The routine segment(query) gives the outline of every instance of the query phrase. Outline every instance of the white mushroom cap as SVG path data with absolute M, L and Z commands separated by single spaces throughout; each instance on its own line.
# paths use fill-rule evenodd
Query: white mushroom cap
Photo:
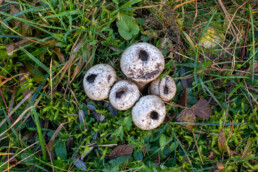
M 140 98 L 140 99 L 133 108 L 132 111 L 132 119 L 135 125 L 140 128 L 144 130 L 149 130 L 157 128 L 163 121 L 166 115 L 166 110 L 164 102 L 157 96 L 155 95 L 150 95 Z
M 112 88 L 109 95 L 109 99 L 112 106 L 119 110 L 126 110 L 132 107 L 139 98 L 140 96 L 140 92 L 137 86 L 133 83 L 129 81 L 123 80 L 122 81 L 118 81 Z
M 104 64 L 98 64 L 89 69 L 86 73 L 84 77 L 83 82 L 84 89 L 88 97 L 93 100 L 103 100 L 107 98 L 108 98 L 110 90 L 112 86 L 115 82 L 117 79 L 117 77 L 115 71 L 110 65 Z
M 167 76 L 161 79 L 157 79 L 153 81 L 152 82 L 149 89 L 150 93 L 151 94 L 155 95 L 160 96 L 163 101 L 168 101 L 172 100 L 176 93 L 176 84 L 174 80 L 169 76 Z
M 121 69 L 128 79 L 135 81 L 140 88 L 144 87 L 144 85 L 145 85 L 158 77 L 162 72 L 164 68 L 165 61 L 163 56 L 159 49 L 152 45 L 148 43 L 137 43 L 130 46 L 123 52 L 120 63 Z

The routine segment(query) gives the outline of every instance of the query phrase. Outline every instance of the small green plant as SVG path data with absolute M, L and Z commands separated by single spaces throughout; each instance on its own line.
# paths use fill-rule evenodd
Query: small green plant
M 0 1 L 0 171 L 145 171 L 257 171 L 257 132 L 257 59 L 257 30 L 258 16 L 254 1 L 243 1 L 236 0 L 227 2 L 219 1 L 166 1 L 120 0 L 104 1 L 100 0 L 88 1 L 59 0 L 25 1 Z M 120 70 L 120 60 L 122 52 L 131 45 L 139 42 L 148 42 L 159 48 L 165 57 L 165 69 L 160 77 L 170 76 L 175 80 L 178 94 L 171 101 L 166 103 L 166 120 L 160 127 L 150 131 L 144 131 L 138 128 L 132 123 L 131 110 L 119 111 L 111 107 L 108 101 L 102 102 L 92 101 L 85 95 L 81 81 L 86 71 L 95 64 L 106 63 L 115 68 L 119 77 L 126 79 Z M 209 107 L 212 113 L 204 117 Z M 184 114 L 190 114 L 188 120 L 188 124 Z M 199 104 L 200 99 L 209 103 Z M 183 113 L 182 121 L 177 120 Z

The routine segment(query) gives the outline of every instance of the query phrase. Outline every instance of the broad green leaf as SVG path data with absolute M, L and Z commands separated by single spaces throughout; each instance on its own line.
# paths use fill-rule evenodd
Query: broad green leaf
M 172 143 L 170 147 L 171 151 L 175 151 L 177 149 L 178 145 L 179 145 L 177 141 L 176 141 Z
M 115 136 L 120 137 L 121 141 L 123 139 L 124 133 L 123 126 L 120 126 L 119 128 L 115 130 L 112 134 L 112 136 Z
M 165 146 L 164 146 L 166 143 L 166 136 L 163 134 L 162 133 L 159 139 L 160 147 L 162 151 L 163 151 L 163 150 Z
M 49 74 L 49 68 L 34 56 L 25 49 L 21 47 L 20 48 L 21 50 L 28 55 L 28 57 L 32 60 L 37 64 Z
M 143 153 L 141 152 L 135 152 L 134 151 L 133 156 L 136 161 L 140 161 L 143 160 Z
M 135 21 L 133 17 L 125 15 L 120 15 L 118 16 L 119 20 L 116 24 L 117 24 L 118 30 L 120 35 L 126 40 L 129 40 L 133 37 L 131 36 L 137 35 L 139 31 L 139 27 L 138 25 Z
M 129 131 L 132 125 L 132 120 L 131 116 L 127 116 L 129 117 L 125 117 L 124 120 L 124 124 L 127 128 Z
M 67 154 L 65 142 L 63 141 L 58 141 L 56 145 L 55 146 L 55 152 L 57 156 L 63 159 L 66 159 L 67 158 Z

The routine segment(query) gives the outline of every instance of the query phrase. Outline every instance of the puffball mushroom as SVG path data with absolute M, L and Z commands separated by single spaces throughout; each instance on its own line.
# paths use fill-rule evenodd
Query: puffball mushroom
M 84 77 L 83 82 L 84 89 L 87 95 L 90 99 L 99 101 L 108 98 L 110 90 L 114 83 L 116 82 L 117 78 L 115 70 L 109 65 L 105 64 L 98 64 L 89 69 L 86 73 Z
M 140 92 L 136 84 L 133 83 L 129 81 L 123 80 L 122 81 L 118 81 L 112 88 L 109 95 L 109 99 L 112 106 L 119 110 L 126 110 L 132 107 L 139 98 L 140 96 Z
M 176 84 L 173 79 L 169 76 L 165 76 L 165 77 L 161 79 L 157 79 L 153 81 L 152 82 L 149 88 L 150 95 L 151 94 L 156 95 L 160 97 L 163 101 L 168 101 L 172 100 L 176 93 Z
M 164 68 L 165 63 L 164 58 L 162 54 L 159 50 L 159 49 L 152 45 L 148 43 L 137 43 L 130 46 L 123 52 L 120 63 L 121 69 L 128 79 L 133 81 L 138 85 L 140 90 L 144 88 L 146 84 L 157 78 L 162 72 Z
M 166 110 L 164 102 L 163 103 L 162 99 L 155 95 L 148 95 L 146 96 L 140 98 L 140 99 L 135 105 L 132 110 L 132 119 L 135 125 L 140 128 L 144 130 L 151 130 L 156 128 L 162 123 L 164 119 L 166 114 Z

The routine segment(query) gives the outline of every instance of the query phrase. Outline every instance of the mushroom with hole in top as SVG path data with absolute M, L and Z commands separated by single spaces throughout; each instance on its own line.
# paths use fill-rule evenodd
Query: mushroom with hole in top
M 176 84 L 174 80 L 169 76 L 168 75 L 163 78 L 159 79 L 159 78 L 151 82 L 149 89 L 150 94 L 159 96 L 164 101 L 168 101 L 172 100 L 176 93 Z
M 132 107 L 139 98 L 140 96 L 140 92 L 136 84 L 133 83 L 129 81 L 123 80 L 122 81 L 118 81 L 112 88 L 109 95 L 109 99 L 112 106 L 119 110 L 126 110 Z
M 115 70 L 109 65 L 105 64 L 98 64 L 89 69 L 86 73 L 84 77 L 83 82 L 84 89 L 87 95 L 90 99 L 99 101 L 108 98 L 110 90 L 114 83 L 116 82 L 117 78 Z
M 162 54 L 159 49 L 152 45 L 148 43 L 137 43 L 130 46 L 123 52 L 120 63 L 121 69 L 128 79 L 134 81 L 138 86 L 140 90 L 143 90 L 146 84 L 147 84 L 158 77 L 162 72 L 164 68 L 165 63 L 164 58 Z
M 162 99 L 155 95 L 149 95 L 145 96 L 140 98 L 140 99 L 135 105 L 132 110 L 132 119 L 135 125 L 140 128 L 144 130 L 151 130 L 156 128 L 161 125 L 166 115 L 166 108 L 164 103 L 162 100 Z

